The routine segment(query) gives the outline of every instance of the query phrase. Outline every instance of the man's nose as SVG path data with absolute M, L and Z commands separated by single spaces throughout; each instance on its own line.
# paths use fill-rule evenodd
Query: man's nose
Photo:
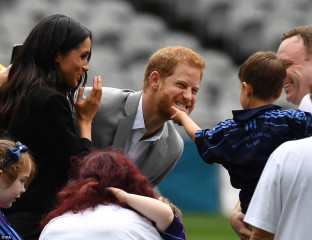
M 192 100 L 192 90 L 190 89 L 188 89 L 184 91 L 183 96 L 184 98 L 188 100 Z

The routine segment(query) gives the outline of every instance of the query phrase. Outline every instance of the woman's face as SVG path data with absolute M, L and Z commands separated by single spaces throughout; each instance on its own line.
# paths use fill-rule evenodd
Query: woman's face
M 61 80 L 65 83 L 73 88 L 75 88 L 78 86 L 78 82 L 83 76 L 85 72 L 89 70 L 88 63 L 88 56 L 90 55 L 91 49 L 91 40 L 88 36 L 77 48 L 73 49 L 65 55 L 60 53 L 57 54 L 55 59 L 58 64 L 61 76 Z

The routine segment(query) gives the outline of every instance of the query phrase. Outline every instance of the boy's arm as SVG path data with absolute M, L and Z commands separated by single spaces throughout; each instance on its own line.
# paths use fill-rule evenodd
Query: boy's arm
M 193 142 L 195 143 L 195 134 L 198 130 L 202 130 L 201 129 L 186 113 L 180 110 L 173 106 L 171 107 L 173 114 L 171 117 L 172 120 L 176 123 L 183 126 L 186 132 Z
M 159 231 L 164 232 L 169 226 L 174 219 L 174 215 L 172 209 L 168 205 L 161 201 L 156 199 L 144 196 L 134 194 L 130 194 L 122 190 L 117 188 L 110 187 L 106 189 L 113 193 L 116 198 L 121 202 L 128 204 L 131 207 L 139 212 L 147 218 L 152 221 L 156 223 L 156 226 Z

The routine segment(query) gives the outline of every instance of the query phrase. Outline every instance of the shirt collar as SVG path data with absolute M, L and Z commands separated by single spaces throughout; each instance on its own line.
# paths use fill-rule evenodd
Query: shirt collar
M 142 102 L 142 95 L 144 94 L 141 94 L 138 107 L 135 119 L 133 125 L 132 129 L 138 129 L 145 128 L 144 119 L 143 119 Z
M 238 110 L 234 110 L 232 111 L 234 120 L 240 121 L 244 121 L 250 119 L 250 118 L 254 118 L 259 115 L 269 110 L 274 110 L 281 109 L 281 107 L 277 105 L 269 104 L 271 105 L 267 105 L 255 108 L 250 109 Z
M 136 130 L 143 129 L 145 130 L 144 132 L 146 132 L 145 124 L 144 122 L 142 106 L 142 98 L 143 94 L 142 92 L 139 103 L 136 115 L 132 129 L 132 130 Z M 144 140 L 151 141 L 155 141 L 161 138 L 162 135 L 164 130 L 164 126 L 158 130 L 154 135 L 149 138 L 148 138 Z

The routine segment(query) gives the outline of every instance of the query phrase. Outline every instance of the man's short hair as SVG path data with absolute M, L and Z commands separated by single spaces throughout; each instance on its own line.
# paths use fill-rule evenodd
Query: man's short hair
M 165 78 L 172 75 L 174 72 L 178 63 L 181 62 L 185 62 L 189 64 L 199 68 L 201 72 L 200 80 L 202 78 L 203 72 L 205 65 L 204 61 L 199 54 L 192 50 L 188 48 L 181 46 L 170 46 L 161 49 L 155 52 L 150 58 L 147 64 L 145 71 L 143 89 L 144 91 L 149 85 L 149 79 L 150 75 L 153 71 L 157 71 L 162 78 Z
M 300 37 L 303 41 L 306 52 L 307 57 L 309 58 L 312 54 L 312 26 L 298 26 L 289 31 L 285 33 L 281 36 L 281 40 L 283 41 L 294 36 L 298 36 L 298 40 Z

